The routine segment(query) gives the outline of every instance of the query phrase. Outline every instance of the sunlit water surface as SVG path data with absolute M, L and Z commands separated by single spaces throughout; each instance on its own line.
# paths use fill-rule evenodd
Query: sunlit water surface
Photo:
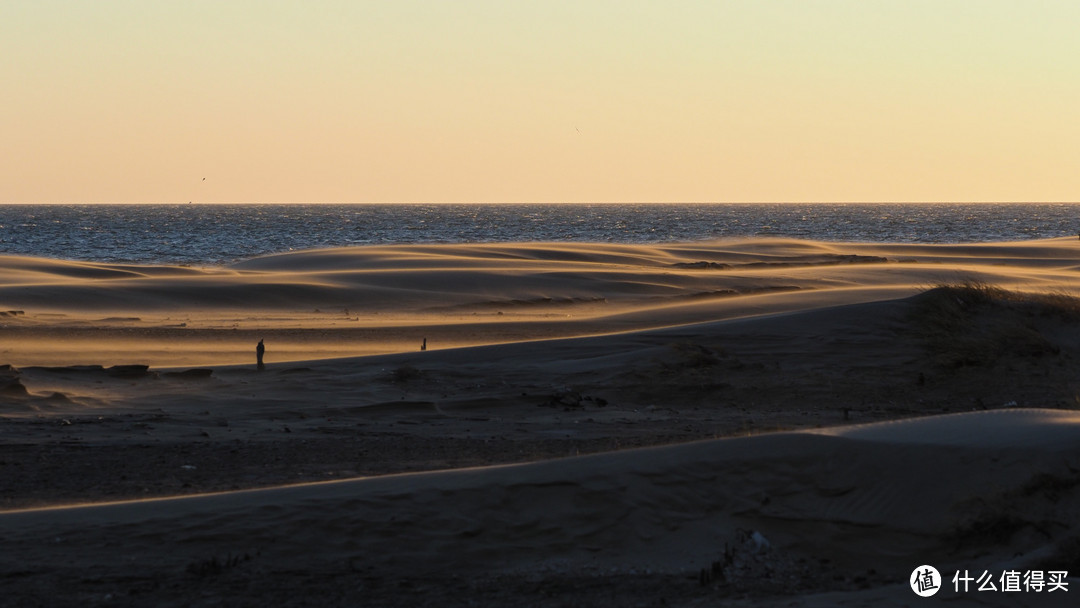
M 695 241 L 729 237 L 765 236 L 837 241 L 956 243 L 1047 238 L 1078 234 L 1080 204 L 722 204 L 424 205 L 357 204 L 219 205 L 0 205 L 0 253 L 120 263 L 216 265 L 265 254 L 323 247 L 403 243 L 464 243 L 533 241 L 635 243 Z

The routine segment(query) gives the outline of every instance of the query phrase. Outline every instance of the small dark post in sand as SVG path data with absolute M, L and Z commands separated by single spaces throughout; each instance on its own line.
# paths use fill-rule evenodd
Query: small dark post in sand
M 257 345 L 256 350 L 257 364 L 257 368 L 260 372 L 266 368 L 263 361 L 265 350 L 263 339 L 261 339 Z
M 422 351 L 426 351 L 427 346 L 427 342 L 426 338 L 423 338 L 422 344 L 420 350 Z

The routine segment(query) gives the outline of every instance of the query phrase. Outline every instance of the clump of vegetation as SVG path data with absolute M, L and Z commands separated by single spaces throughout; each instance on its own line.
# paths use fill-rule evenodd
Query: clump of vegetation
M 1066 570 L 1070 572 L 1080 571 L 1080 534 L 1074 534 L 1058 542 L 1050 555 L 1036 564 L 1036 567 L 1046 570 Z
M 960 548 L 1008 545 L 1019 531 L 1027 529 L 1037 532 L 1039 537 L 1049 539 L 1059 537 L 1062 530 L 1076 531 L 1074 514 L 1068 506 L 1075 498 L 1080 481 L 1071 472 L 1067 474 L 1037 473 L 1021 485 L 995 495 L 983 495 L 964 505 L 963 514 L 949 535 Z M 1080 535 L 1075 532 L 1056 544 L 1055 552 L 1060 558 L 1055 567 L 1070 560 L 1080 568 Z
M 1022 496 L 1042 496 L 1055 503 L 1059 502 L 1069 492 L 1080 485 L 1080 478 L 1072 476 L 1060 476 L 1047 473 L 1041 473 L 1032 477 L 1020 490 Z
M 402 365 L 394 370 L 392 373 L 392 378 L 395 383 L 406 383 L 420 378 L 421 374 L 421 371 L 410 365 Z
M 984 509 L 983 511 L 958 524 L 951 534 L 952 539 L 960 546 L 984 546 L 989 545 L 998 546 L 1007 544 L 1016 532 L 1033 525 L 1009 511 Z
M 698 368 L 714 366 L 720 364 L 726 355 L 723 351 L 719 352 L 697 343 L 687 341 L 669 344 L 669 356 L 665 358 L 664 363 L 666 367 L 682 369 L 687 368 Z
M 1033 316 L 1052 318 L 1070 322 L 1080 321 L 1080 297 L 1065 293 L 1040 293 L 1013 291 L 979 281 L 968 281 L 958 284 L 942 284 L 924 293 L 923 304 L 940 312 L 948 314 L 983 307 L 1004 307 Z
M 1038 325 L 1048 320 L 1071 322 L 1080 320 L 1080 299 L 1066 294 L 1040 294 L 1011 291 L 979 282 L 966 282 L 961 284 L 939 286 L 924 293 L 916 305 L 915 320 L 936 362 L 943 367 L 990 366 L 1006 354 L 1028 357 L 1037 357 L 1060 354 L 1060 347 L 1047 337 Z
M 188 564 L 186 571 L 190 574 L 197 577 L 202 578 L 219 575 L 229 569 L 234 568 L 243 562 L 251 560 L 250 554 L 238 555 L 234 556 L 230 554 L 223 559 L 214 556 L 208 559 L 198 561 Z

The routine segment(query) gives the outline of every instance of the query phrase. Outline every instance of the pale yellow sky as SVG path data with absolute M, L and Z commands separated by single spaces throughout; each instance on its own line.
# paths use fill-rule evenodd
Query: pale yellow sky
M 1080 201 L 1080 3 L 1061 1 L 656 1 L 608 0 L 300 1 L 248 0 L 10 0 L 0 4 L 0 77 L 6 85 L 0 123 L 0 202 L 590 202 L 629 201 Z

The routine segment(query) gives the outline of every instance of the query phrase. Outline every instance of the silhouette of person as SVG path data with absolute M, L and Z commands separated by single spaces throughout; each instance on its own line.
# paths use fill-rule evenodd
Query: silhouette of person
M 265 349 L 263 339 L 261 339 L 257 345 L 256 349 L 257 365 L 257 369 L 261 371 L 265 369 L 265 366 L 263 360 Z
M 427 341 L 425 337 L 422 342 L 421 349 L 419 350 L 423 351 L 426 351 L 427 347 Z

